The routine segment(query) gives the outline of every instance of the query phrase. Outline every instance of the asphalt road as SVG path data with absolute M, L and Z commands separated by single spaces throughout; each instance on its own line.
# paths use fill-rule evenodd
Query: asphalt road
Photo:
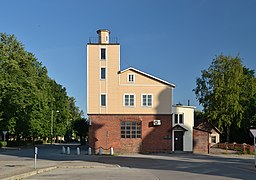
M 97 179 L 121 179 L 119 180 L 128 179 L 138 179 L 142 180 L 151 179 L 172 179 L 176 180 L 181 179 L 205 179 L 209 180 L 214 179 L 256 179 L 256 170 L 254 166 L 254 157 L 252 156 L 224 155 L 226 154 L 214 155 L 180 154 L 158 154 L 144 155 L 138 154 L 114 156 L 90 156 L 86 155 L 86 148 L 82 147 L 81 151 L 81 155 L 75 155 L 76 150 L 76 146 L 71 147 L 71 155 L 61 154 L 61 146 L 53 145 L 39 147 L 38 168 L 45 168 L 51 166 L 59 167 L 58 168 L 45 172 L 24 178 L 25 179 Z M 33 169 L 33 149 L 23 149 L 21 150 L 8 150 L 0 152 L 0 180 L 2 172 L 10 172 L 10 174 L 17 175 L 12 171 L 10 171 L 11 165 L 24 165 L 24 168 L 27 167 L 27 171 Z M 17 172 L 20 166 L 15 166 Z

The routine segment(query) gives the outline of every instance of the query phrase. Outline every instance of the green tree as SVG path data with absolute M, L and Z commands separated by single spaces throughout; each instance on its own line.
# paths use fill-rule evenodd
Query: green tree
M 255 79 L 253 72 L 248 69 L 243 67 L 241 60 L 239 56 L 233 57 L 221 55 L 215 58 L 212 63 L 208 69 L 202 71 L 202 77 L 196 79 L 196 87 L 194 90 L 197 98 L 200 104 L 202 104 L 204 111 L 209 119 L 217 124 L 219 129 L 226 130 L 226 139 L 228 143 L 230 139 L 230 130 L 231 126 L 239 127 L 240 129 L 243 121 L 248 122 L 245 118 L 245 113 L 251 110 L 253 106 L 246 104 L 250 101 L 253 101 L 253 92 L 249 86 L 255 86 L 255 83 L 251 83 L 252 79 L 256 80 Z M 246 79 L 249 83 L 244 83 Z
M 48 79 L 46 68 L 39 63 L 32 53 L 25 51 L 24 46 L 16 39 L 14 35 L 9 35 L 0 33 L 0 81 L 1 100 L 0 109 L 2 109 L 1 118 L 1 128 L 7 130 L 10 134 L 15 134 L 17 139 L 21 137 L 25 138 L 43 135 L 43 129 L 39 126 L 35 126 L 43 122 L 42 114 L 41 110 L 48 107 L 43 106 L 47 103 L 47 96 L 45 91 L 43 91 L 47 86 L 47 77 Z M 34 128 L 30 127 L 34 125 Z
M 76 101 L 74 97 L 69 97 L 68 102 L 69 100 L 69 107 L 70 117 L 67 122 L 67 129 L 66 134 L 65 138 L 66 136 L 66 141 L 68 141 L 68 143 L 71 139 L 72 134 L 73 130 L 76 131 L 73 129 L 74 125 L 73 127 L 74 122 L 76 122 L 78 120 L 82 119 L 82 118 L 84 115 L 83 111 L 79 111 L 81 110 L 76 106 Z
M 54 113 L 53 124 L 54 135 L 64 136 L 69 128 L 71 131 L 71 119 L 81 119 L 82 113 L 75 105 L 75 98 L 69 98 L 66 91 L 66 88 L 59 84 L 48 76 L 47 69 L 36 58 L 32 53 L 26 51 L 23 44 L 17 40 L 15 36 L 2 33 L 0 33 L 0 131 L 7 130 L 9 134 L 13 134 L 18 141 L 22 138 L 24 140 L 33 140 L 38 137 L 43 138 L 51 137 L 52 116 L 52 111 L 59 111 L 59 113 Z
M 85 141 L 85 138 L 88 134 L 88 124 L 85 118 L 80 118 L 73 122 L 73 129 L 74 129 L 76 134 L 79 136 L 80 136 L 81 145 L 83 145 Z
M 67 94 L 66 89 L 56 82 L 57 81 L 51 80 L 50 82 L 51 92 L 51 96 L 52 100 L 51 105 L 51 110 L 55 112 L 58 111 L 58 113 L 54 113 L 54 116 L 53 121 L 54 119 L 53 126 L 53 135 L 56 136 L 64 136 L 66 132 L 67 125 L 67 121 L 70 117 L 69 106 L 68 98 Z
M 254 71 L 244 67 L 243 70 L 243 77 L 241 85 L 242 89 L 240 96 L 240 102 L 243 108 L 243 116 L 240 127 L 233 125 L 231 130 L 231 136 L 233 141 L 244 143 L 242 142 L 252 142 L 252 140 L 249 136 L 249 130 L 253 125 L 255 128 L 256 124 L 256 79 L 254 75 Z

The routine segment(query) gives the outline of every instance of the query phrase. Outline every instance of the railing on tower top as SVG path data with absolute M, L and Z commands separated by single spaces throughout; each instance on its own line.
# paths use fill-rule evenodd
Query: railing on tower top
M 100 44 L 99 41 L 99 37 L 90 37 L 89 40 L 89 44 Z M 109 44 L 118 44 L 118 38 L 116 37 L 110 37 L 109 40 Z

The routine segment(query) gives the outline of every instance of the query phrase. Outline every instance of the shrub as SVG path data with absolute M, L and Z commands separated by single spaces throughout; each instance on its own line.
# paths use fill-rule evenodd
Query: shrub
M 2 147 L 6 147 L 7 146 L 7 142 L 3 141 L 0 141 L 0 149 Z
M 43 140 L 38 140 L 34 142 L 36 145 L 41 144 L 43 144 Z
M 8 141 L 7 146 L 9 147 L 13 147 L 26 146 L 27 144 L 27 142 L 25 141 Z
M 18 142 L 16 141 L 8 141 L 7 146 L 10 147 L 14 147 L 18 146 Z

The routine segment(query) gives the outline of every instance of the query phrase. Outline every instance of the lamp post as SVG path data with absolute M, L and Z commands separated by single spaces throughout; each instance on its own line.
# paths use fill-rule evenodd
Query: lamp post
M 52 109 L 51 116 L 51 143 L 52 145 L 53 132 L 53 117 L 54 111 Z M 56 112 L 58 113 L 60 111 L 57 110 Z

